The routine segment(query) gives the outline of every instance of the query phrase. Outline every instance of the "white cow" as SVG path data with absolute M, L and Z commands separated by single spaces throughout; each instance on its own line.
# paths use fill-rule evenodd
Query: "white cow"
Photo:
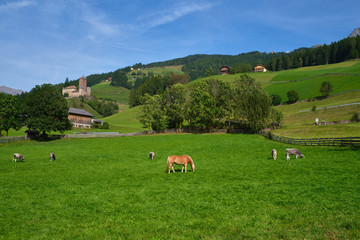
M 155 156 L 154 152 L 150 152 L 149 155 L 149 157 L 152 161 L 154 158 L 154 154 Z
M 19 161 L 25 161 L 25 158 L 21 155 L 23 154 L 15 153 L 14 152 L 13 159 L 12 161 L 15 162 L 18 160 Z
M 278 150 L 274 149 L 272 151 L 272 156 L 275 161 L 277 157 L 277 151 Z
M 286 159 L 288 160 L 290 159 L 290 155 L 294 155 L 296 156 L 296 160 L 300 155 L 301 158 L 305 158 L 305 156 L 297 149 L 286 149 Z

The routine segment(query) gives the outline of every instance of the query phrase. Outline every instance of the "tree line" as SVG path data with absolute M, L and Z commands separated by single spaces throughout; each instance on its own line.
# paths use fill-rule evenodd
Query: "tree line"
M 10 129 L 18 130 L 24 126 L 26 126 L 30 132 L 38 132 L 42 135 L 45 136 L 52 131 L 58 131 L 62 132 L 66 130 L 70 130 L 72 128 L 72 124 L 68 118 L 68 108 L 66 100 L 62 94 L 58 91 L 56 87 L 50 84 L 46 84 L 34 87 L 30 92 L 15 96 L 0 93 L 0 136 L 2 136 L 2 131 L 5 131 L 7 136 Z
M 272 107 L 271 100 L 268 95 L 255 80 L 244 73 L 235 83 L 230 83 L 214 79 L 203 80 L 186 86 L 180 83 L 175 84 L 166 88 L 162 93 L 151 95 L 147 93 L 141 98 L 141 111 L 138 117 L 141 123 L 149 129 L 158 130 L 169 128 L 173 128 L 182 129 L 185 122 L 190 129 L 211 131 L 217 128 L 226 128 L 230 129 L 239 128 L 255 131 L 265 127 L 275 121 L 280 122 L 283 115 Z
M 131 89 L 129 97 L 129 102 L 130 108 L 141 104 L 141 100 L 144 95 L 147 94 L 151 96 L 157 94 L 162 94 L 166 88 L 178 83 L 185 84 L 189 82 L 189 77 L 185 74 L 176 74 L 172 73 L 165 76 L 155 75 L 149 72 L 148 76 L 141 77 L 137 78 L 132 89 Z
M 302 67 L 309 66 L 322 65 L 342 62 L 347 60 L 359 58 L 360 56 L 360 36 L 352 37 L 346 38 L 337 42 L 334 42 L 329 45 L 323 44 L 325 45 L 318 46 L 311 48 L 302 48 L 295 50 L 288 54 L 283 54 L 271 59 L 266 65 L 268 69 L 274 71 L 278 71 Z

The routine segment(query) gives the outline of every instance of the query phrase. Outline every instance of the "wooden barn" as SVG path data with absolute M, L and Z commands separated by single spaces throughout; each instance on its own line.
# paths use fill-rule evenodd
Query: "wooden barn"
M 74 127 L 83 128 L 90 128 L 91 126 L 93 115 L 82 109 L 74 108 L 69 108 L 68 115 L 68 119 L 73 123 Z
M 225 65 L 223 66 L 219 69 L 220 75 L 225 75 L 230 74 L 230 72 L 231 68 L 228 66 Z
M 260 64 L 256 65 L 254 68 L 254 72 L 267 72 L 267 71 L 266 67 Z

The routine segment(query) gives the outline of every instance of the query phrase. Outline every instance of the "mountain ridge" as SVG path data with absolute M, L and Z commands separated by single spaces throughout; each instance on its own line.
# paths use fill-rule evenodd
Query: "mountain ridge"
M 347 37 L 353 37 L 360 36 L 360 27 L 353 30 L 353 32 Z
M 4 86 L 0 86 L 0 92 L 7 94 L 16 95 L 18 95 L 24 92 L 23 90 L 15 89 L 8 87 Z

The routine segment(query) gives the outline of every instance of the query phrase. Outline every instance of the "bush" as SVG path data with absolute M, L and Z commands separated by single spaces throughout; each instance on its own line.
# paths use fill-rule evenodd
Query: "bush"
M 280 105 L 282 101 L 281 96 L 278 94 L 272 94 L 271 97 L 272 105 L 275 106 Z
M 294 90 L 290 90 L 287 92 L 288 102 L 289 103 L 294 103 L 299 100 L 299 94 Z
M 102 126 L 100 127 L 103 129 L 109 129 L 110 127 L 108 122 L 104 122 Z
M 359 113 L 357 112 L 355 112 L 351 119 L 351 122 L 358 122 L 360 120 L 359 117 Z

